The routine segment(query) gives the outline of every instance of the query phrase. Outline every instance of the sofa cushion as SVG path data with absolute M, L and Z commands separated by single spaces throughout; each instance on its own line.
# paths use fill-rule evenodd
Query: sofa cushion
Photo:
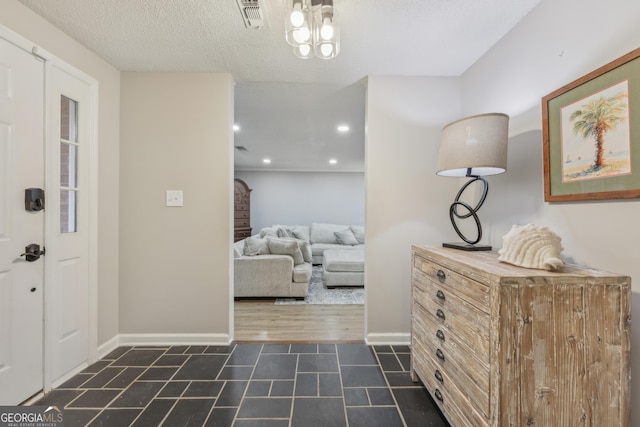
M 309 226 L 299 225 L 290 226 L 284 225 L 273 225 L 269 227 L 265 227 L 260 230 L 259 234 L 261 238 L 270 237 L 291 237 L 310 242 L 310 235 Z M 290 234 L 289 236 L 285 236 L 284 232 Z M 283 229 L 283 231 L 279 233 L 279 229 Z
M 311 279 L 312 271 L 312 265 L 309 263 L 304 263 L 294 266 L 292 276 L 292 281 L 298 283 L 307 283 Z
M 243 254 L 247 256 L 252 256 L 268 254 L 270 253 L 268 246 L 267 240 L 263 239 L 258 236 L 252 236 L 245 239 L 244 246 Z
M 347 229 L 342 231 L 336 232 L 334 232 L 334 234 L 338 243 L 345 245 L 351 246 L 359 244 L 359 243 L 351 229 Z
M 297 240 L 297 241 L 305 262 L 312 262 L 313 257 L 312 252 L 312 247 L 310 243 L 304 240 L 298 239 Z
M 243 255 L 244 249 L 244 241 L 242 240 L 239 241 L 234 243 L 233 247 L 234 251 L 234 258 L 237 258 Z
M 290 239 L 285 239 L 269 237 L 267 238 L 268 246 L 269 250 L 271 254 L 290 255 L 293 259 L 294 265 L 296 265 L 304 263 L 304 259 L 298 243 L 296 240 Z
M 334 272 L 364 272 L 364 266 L 365 262 L 364 257 L 364 250 L 337 250 L 326 250 L 324 253 L 324 260 L 323 264 L 325 271 Z
M 310 240 L 312 244 L 319 243 L 330 243 L 337 244 L 338 242 L 334 233 L 337 232 L 343 231 L 349 228 L 348 226 L 334 224 L 312 223 L 310 229 Z
M 310 242 L 310 235 L 309 226 L 294 226 L 292 229 L 295 238 L 306 241 L 306 242 Z
M 365 243 L 365 230 L 364 226 L 350 226 L 350 230 L 352 231 L 358 242 L 358 243 L 363 244 Z

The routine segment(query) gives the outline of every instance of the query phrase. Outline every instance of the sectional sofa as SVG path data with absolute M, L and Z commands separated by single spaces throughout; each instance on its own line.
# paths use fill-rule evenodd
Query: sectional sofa
M 309 226 L 296 226 L 276 225 L 261 229 L 258 234 L 234 243 L 234 294 L 235 298 L 250 297 L 287 297 L 302 298 L 306 296 L 313 264 L 322 264 L 324 260 L 324 250 L 364 251 L 364 227 L 321 223 L 313 223 Z

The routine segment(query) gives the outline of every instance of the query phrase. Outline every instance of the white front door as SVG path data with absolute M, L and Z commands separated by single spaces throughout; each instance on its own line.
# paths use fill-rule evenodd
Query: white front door
M 44 211 L 27 211 L 25 207 L 25 188 L 44 188 L 44 64 L 30 54 L 0 38 L 0 405 L 16 405 L 43 389 L 43 298 L 44 262 L 42 258 L 29 262 L 22 255 L 27 245 L 34 243 L 42 246 L 44 242 Z
M 47 203 L 50 208 L 47 212 L 46 233 L 47 250 L 45 262 L 47 292 L 46 296 L 47 376 L 54 381 L 73 373 L 88 361 L 89 341 L 89 267 L 89 177 L 91 120 L 90 85 L 56 65 L 50 65 L 47 69 Z

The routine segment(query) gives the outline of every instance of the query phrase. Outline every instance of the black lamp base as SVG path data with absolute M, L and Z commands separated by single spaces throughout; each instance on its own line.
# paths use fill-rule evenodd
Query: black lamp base
M 454 243 L 442 243 L 443 247 L 461 250 L 468 251 L 488 251 L 492 250 L 492 247 L 488 245 L 479 245 L 471 244 L 463 242 L 458 242 Z

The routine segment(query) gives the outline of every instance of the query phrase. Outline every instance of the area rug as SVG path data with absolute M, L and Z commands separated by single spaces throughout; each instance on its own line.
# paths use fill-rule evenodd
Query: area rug
M 323 279 L 323 273 L 322 266 L 313 266 L 312 275 L 309 285 L 307 297 L 303 300 L 298 300 L 291 298 L 279 298 L 274 301 L 276 305 L 313 304 L 318 305 L 341 304 L 364 304 L 365 298 L 365 291 L 363 287 L 339 287 L 332 289 L 328 289 L 324 286 Z

